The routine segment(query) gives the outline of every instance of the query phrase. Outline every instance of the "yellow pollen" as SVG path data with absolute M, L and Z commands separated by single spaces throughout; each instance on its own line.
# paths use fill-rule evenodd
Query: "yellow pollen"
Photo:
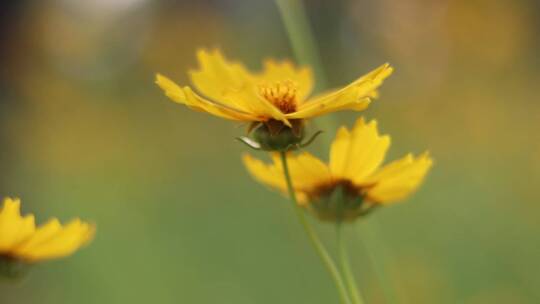
M 260 95 L 273 104 L 278 108 L 284 113 L 291 113 L 296 111 L 297 104 L 296 103 L 296 96 L 297 88 L 294 82 L 288 80 L 286 81 L 280 81 L 269 84 L 263 84 L 259 85 L 259 89 Z

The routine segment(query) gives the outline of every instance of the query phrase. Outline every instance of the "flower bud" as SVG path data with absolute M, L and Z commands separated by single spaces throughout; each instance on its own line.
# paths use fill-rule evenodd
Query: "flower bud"
M 304 131 L 303 122 L 299 120 L 291 120 L 292 127 L 288 127 L 281 122 L 275 120 L 271 120 L 261 124 L 253 131 L 253 139 L 260 144 L 261 149 L 271 151 L 286 151 L 299 145 L 304 137 Z

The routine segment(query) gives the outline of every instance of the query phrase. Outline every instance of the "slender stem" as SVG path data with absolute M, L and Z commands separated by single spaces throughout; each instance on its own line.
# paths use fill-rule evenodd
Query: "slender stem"
M 309 23 L 304 4 L 302 0 L 275 0 L 278 8 L 296 59 L 301 65 L 308 65 L 313 68 L 316 80 L 315 92 L 319 92 L 327 89 L 327 82 L 324 69 L 318 49 Z M 329 115 L 318 118 L 315 125 L 327 132 L 336 128 L 337 122 Z M 319 140 L 320 144 L 330 145 L 330 138 L 324 137 Z
M 338 257 L 342 271 L 344 275 L 345 279 L 349 292 L 353 304 L 363 304 L 365 303 L 357 287 L 356 281 L 350 265 L 348 253 L 344 236 L 343 235 L 343 227 L 342 223 L 337 223 L 336 229 L 337 231 Z
M 298 203 L 291 179 L 287 161 L 286 152 L 281 151 L 280 154 L 284 173 L 288 191 L 299 221 L 302 225 L 316 251 L 326 267 L 335 283 L 339 293 L 342 304 L 352 304 L 349 298 L 346 287 L 337 267 L 326 249 L 306 218 L 303 209 L 298 204 Z
M 302 0 L 275 0 L 296 58 L 299 63 L 309 65 L 313 67 L 317 81 L 316 91 L 327 89 L 327 83 L 321 59 L 309 22 Z M 388 303 L 398 304 L 398 298 L 387 277 L 386 265 L 390 262 L 385 256 L 389 255 L 383 253 L 387 252 L 385 244 L 378 240 L 371 238 L 371 240 L 364 241 L 367 253 L 370 257 L 370 261 L 374 266 L 383 289 L 384 294 Z M 323 130 L 329 132 L 337 127 L 337 122 L 331 116 L 327 115 L 318 119 L 317 124 Z M 330 144 L 330 139 L 323 137 L 319 142 L 326 145 Z M 375 224 L 371 229 L 373 234 L 378 233 L 378 227 Z
M 309 22 L 302 0 L 276 0 L 279 11 L 296 58 L 300 64 L 313 66 L 313 68 L 318 82 L 316 86 L 320 89 L 326 87 L 325 75 L 318 50 Z

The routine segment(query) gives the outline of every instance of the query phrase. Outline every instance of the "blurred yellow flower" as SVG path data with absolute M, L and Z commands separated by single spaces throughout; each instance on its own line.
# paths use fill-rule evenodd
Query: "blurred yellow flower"
M 376 90 L 392 72 L 392 68 L 387 63 L 342 88 L 307 100 L 314 86 L 312 72 L 308 67 L 297 67 L 289 61 L 278 62 L 271 60 L 264 61 L 264 70 L 259 73 L 251 73 L 240 63 L 228 61 L 218 50 L 210 51 L 200 49 L 197 53 L 200 68 L 190 72 L 191 79 L 196 89 L 211 100 L 203 98 L 197 94 L 188 86 L 181 87 L 164 76 L 157 74 L 156 83 L 164 90 L 166 95 L 174 101 L 187 106 L 194 110 L 206 112 L 219 117 L 235 121 L 272 123 L 269 128 L 282 128 L 283 124 L 292 128 L 295 121 L 341 110 L 352 110 L 359 111 L 365 109 L 377 94 Z
M 0 258 L 31 263 L 49 259 L 64 257 L 71 254 L 82 246 L 88 243 L 93 237 L 95 231 L 95 227 L 78 219 L 74 219 L 63 227 L 56 218 L 51 219 L 45 224 L 36 229 L 34 215 L 21 216 L 20 211 L 20 199 L 5 198 L 0 212 Z
M 390 137 L 387 135 L 379 136 L 376 121 L 365 123 L 364 118 L 359 118 L 351 132 L 344 127 L 340 128 L 332 144 L 330 152 L 330 160 L 328 165 L 312 155 L 306 152 L 295 155 L 291 153 L 287 154 L 287 158 L 292 182 L 300 204 L 313 210 L 321 219 L 330 220 L 351 220 L 363 214 L 375 206 L 395 202 L 403 199 L 417 189 L 433 163 L 427 151 L 416 158 L 409 154 L 400 159 L 380 168 L 390 144 Z M 277 152 L 273 157 L 273 164 L 267 164 L 246 154 L 243 159 L 248 170 L 254 178 L 261 182 L 286 193 L 287 187 L 281 162 Z

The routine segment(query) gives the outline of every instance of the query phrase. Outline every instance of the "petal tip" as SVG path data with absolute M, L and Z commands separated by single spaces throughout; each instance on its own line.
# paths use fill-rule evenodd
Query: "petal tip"
M 162 74 L 158 73 L 155 73 L 155 83 L 158 84 L 163 81 L 164 77 L 165 78 Z

